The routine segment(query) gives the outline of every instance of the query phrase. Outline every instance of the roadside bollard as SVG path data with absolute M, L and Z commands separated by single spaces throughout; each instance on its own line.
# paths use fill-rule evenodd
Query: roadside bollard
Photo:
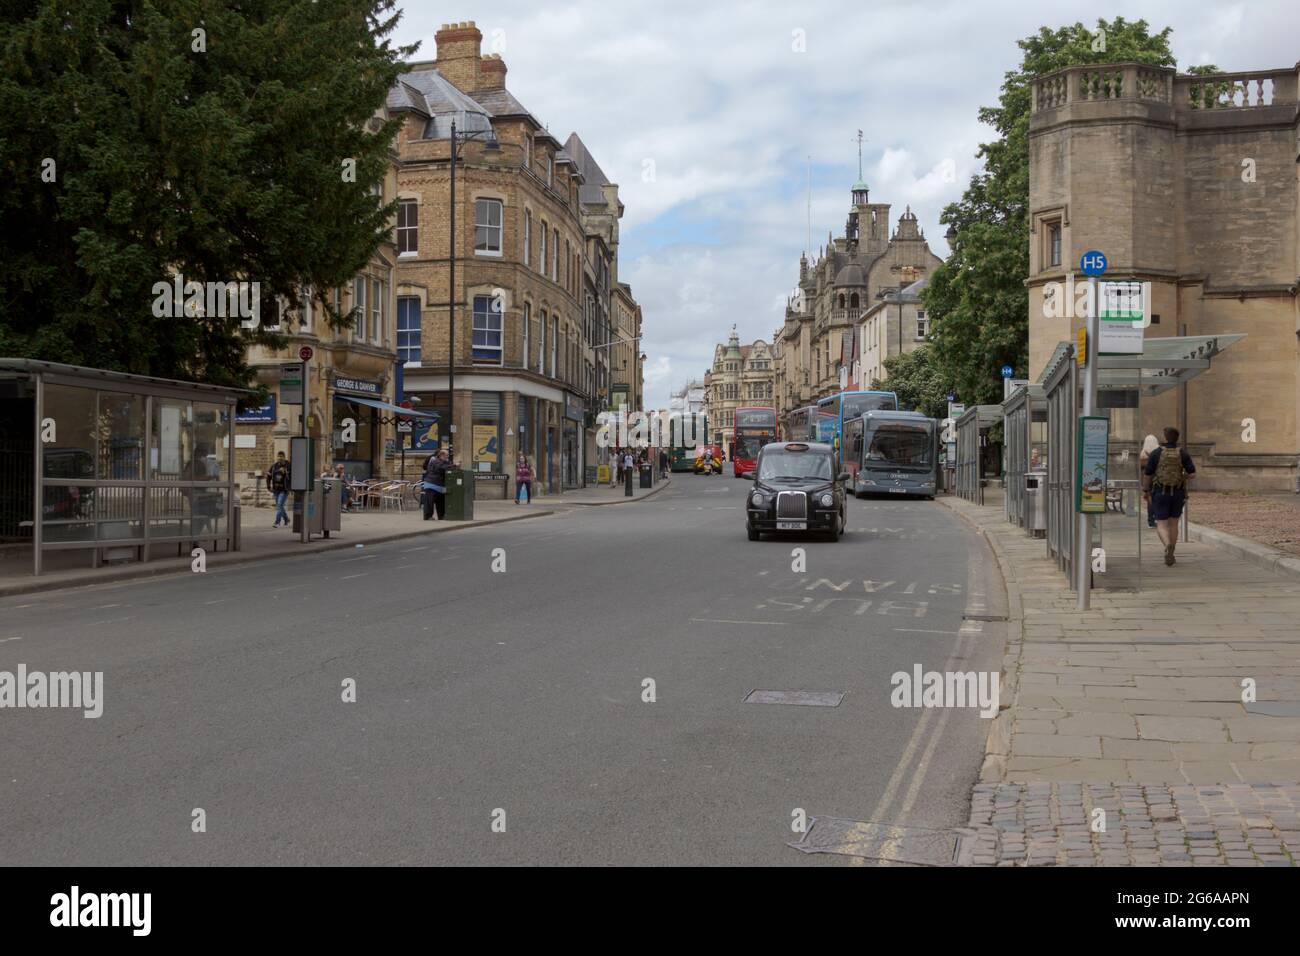
M 624 491 L 625 497 L 629 497 L 633 496 L 633 472 L 634 468 L 625 468 L 625 489 Z

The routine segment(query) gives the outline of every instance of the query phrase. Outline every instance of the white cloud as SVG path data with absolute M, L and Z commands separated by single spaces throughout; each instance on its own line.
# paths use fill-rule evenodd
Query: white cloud
M 744 340 L 770 336 L 781 320 L 807 239 L 806 157 L 814 162 L 813 249 L 844 229 L 850 186 L 857 177 L 856 130 L 865 131 L 864 170 L 873 201 L 891 202 L 895 218 L 909 204 L 938 255 L 947 253 L 938 216 L 979 168 L 975 151 L 993 132 L 977 122 L 978 107 L 995 103 L 1004 73 L 1020 61 L 1016 41 L 1041 27 L 1096 20 L 1066 0 L 1027 5 L 1015 0 L 938 0 L 923 9 L 902 0 L 872 3 L 832 0 L 799 7 L 777 0 L 597 2 L 557 0 L 542 7 L 519 0 L 490 4 L 461 0 L 450 7 L 409 4 L 397 39 L 428 38 L 418 57 L 432 60 L 438 17 L 477 20 L 488 52 L 495 28 L 503 31 L 509 88 L 560 140 L 576 129 L 619 189 L 627 210 L 622 224 L 620 279 L 629 282 L 643 307 L 649 405 L 666 405 L 669 389 L 701 374 L 734 322 Z M 1180 67 L 1203 61 L 1238 70 L 1274 67 L 1295 62 L 1293 1 L 1234 3 L 1207 11 L 1179 0 L 1131 0 L 1122 12 L 1129 19 L 1146 18 L 1154 31 L 1171 24 Z M 807 53 L 792 52 L 791 33 L 805 32 Z M 688 224 L 680 235 L 665 236 L 665 222 Z M 654 160 L 654 182 L 641 179 L 645 159 Z

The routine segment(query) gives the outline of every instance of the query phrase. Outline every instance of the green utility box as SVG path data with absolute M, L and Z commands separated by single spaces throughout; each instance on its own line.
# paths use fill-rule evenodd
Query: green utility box
M 472 473 L 457 469 L 446 471 L 446 502 L 445 519 L 450 520 L 472 520 L 474 515 L 475 482 Z

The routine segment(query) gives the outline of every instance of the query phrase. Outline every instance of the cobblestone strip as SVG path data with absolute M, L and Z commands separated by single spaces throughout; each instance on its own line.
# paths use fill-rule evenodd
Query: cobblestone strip
M 1112 784 L 1045 782 L 977 784 L 973 793 L 967 863 L 974 865 L 1021 866 L 1292 866 L 1300 864 L 1300 783 L 1203 786 L 1125 783 Z

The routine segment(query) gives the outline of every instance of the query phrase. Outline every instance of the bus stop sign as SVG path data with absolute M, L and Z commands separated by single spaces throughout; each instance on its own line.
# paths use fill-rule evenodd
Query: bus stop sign
M 1108 265 L 1107 257 L 1099 250 L 1091 250 L 1084 253 L 1080 261 L 1080 269 L 1086 276 L 1100 276 L 1106 272 Z

